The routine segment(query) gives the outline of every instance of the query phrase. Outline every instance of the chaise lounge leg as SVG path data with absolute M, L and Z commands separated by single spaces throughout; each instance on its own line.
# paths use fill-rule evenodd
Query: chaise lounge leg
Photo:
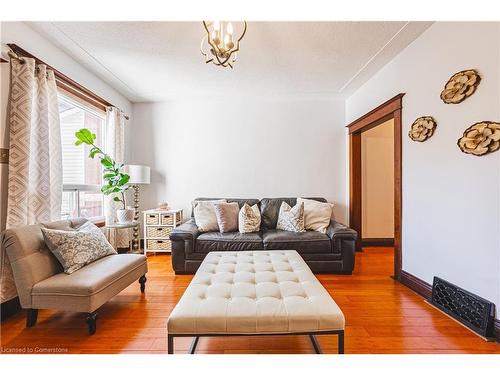
M 168 339 L 167 348 L 168 354 L 173 354 L 174 352 L 174 336 L 168 334 Z
M 338 354 L 344 354 L 344 331 L 341 331 L 338 335 Z
M 36 324 L 37 320 L 38 313 L 38 309 L 28 309 L 27 312 L 26 327 L 28 328 L 32 327 Z
M 87 314 L 85 319 L 88 326 L 88 330 L 90 336 L 91 335 L 95 334 L 96 330 L 96 324 L 97 316 L 98 316 L 97 312 L 93 312 L 91 313 L 87 313 Z
M 139 280 L 141 293 L 144 293 L 145 291 L 145 286 L 147 279 L 145 275 L 144 275 L 142 276 L 141 276 Z

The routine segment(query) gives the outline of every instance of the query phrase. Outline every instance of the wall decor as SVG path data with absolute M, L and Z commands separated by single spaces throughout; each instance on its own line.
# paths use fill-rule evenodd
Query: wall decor
M 457 104 L 461 102 L 474 93 L 481 80 L 481 78 L 476 70 L 472 69 L 464 70 L 456 73 L 449 79 L 444 88 L 440 96 L 444 103 L 449 104 Z
M 423 116 L 418 118 L 414 121 L 408 134 L 410 138 L 414 141 L 423 142 L 429 138 L 433 135 L 437 124 L 432 116 Z
M 472 125 L 464 131 L 463 136 L 459 139 L 457 143 L 462 152 L 478 156 L 482 156 L 492 152 L 497 151 L 500 147 L 500 123 L 488 121 L 481 121 Z

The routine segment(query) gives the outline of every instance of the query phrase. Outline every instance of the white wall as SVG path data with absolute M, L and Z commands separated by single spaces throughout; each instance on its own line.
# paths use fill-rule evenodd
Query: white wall
M 165 200 L 172 206 L 185 208 L 190 215 L 190 203 L 196 196 L 256 198 L 286 196 L 323 196 L 335 204 L 334 213 L 338 220 L 345 222 L 347 217 L 345 180 L 346 166 L 344 102 L 317 98 L 288 99 L 241 98 L 184 100 L 174 102 L 134 104 L 133 109 L 134 123 L 131 162 L 152 166 L 152 185 L 144 187 L 142 196 L 142 208 L 155 208 L 160 200 Z
M 362 200 L 362 239 L 377 238 L 394 238 L 394 126 L 394 120 L 391 119 L 386 122 L 366 131 L 361 134 Z
M 498 23 L 436 23 L 381 70 L 346 101 L 346 113 L 348 123 L 400 92 L 406 93 L 403 99 L 403 226 L 402 241 L 404 270 L 430 283 L 434 275 L 440 276 L 500 305 L 500 151 L 480 158 L 462 153 L 456 145 L 457 140 L 469 125 L 480 120 L 500 121 L 500 84 L 500 32 Z M 454 73 L 467 68 L 477 68 L 483 79 L 476 93 L 461 104 L 448 106 L 440 100 L 439 95 L 447 79 Z M 412 142 L 407 135 L 410 126 L 414 119 L 423 115 L 433 115 L 438 124 L 435 135 L 424 143 Z

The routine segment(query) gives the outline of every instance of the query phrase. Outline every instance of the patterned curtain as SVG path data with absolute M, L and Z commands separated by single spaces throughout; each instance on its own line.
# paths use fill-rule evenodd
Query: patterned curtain
M 105 152 L 118 163 L 124 163 L 124 132 L 125 118 L 123 112 L 117 108 L 113 107 L 108 107 L 106 111 L 106 123 Z M 104 206 L 106 223 L 116 223 L 116 209 L 121 208 L 120 203 L 113 201 L 113 195 L 105 196 Z M 128 237 L 126 234 L 126 230 L 112 231 L 111 236 L 116 236 L 116 239 L 110 238 L 112 244 L 116 240 L 116 246 L 121 247 L 128 247 Z
M 10 138 L 7 216 L 7 228 L 60 219 L 62 192 L 62 161 L 57 91 L 54 74 L 43 65 L 35 66 L 34 59 L 24 58 L 22 62 L 15 59 L 11 59 L 11 72 L 8 120 Z M 1 260 L 1 302 L 14 298 L 16 293 L 12 278 L 12 270 L 2 247 Z

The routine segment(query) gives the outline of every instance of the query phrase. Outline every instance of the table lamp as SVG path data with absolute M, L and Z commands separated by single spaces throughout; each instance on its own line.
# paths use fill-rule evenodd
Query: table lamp
M 133 194 L 134 198 L 134 221 L 139 221 L 139 185 L 146 184 L 150 184 L 150 167 L 141 165 L 124 165 L 124 172 L 128 174 L 130 178 L 128 183 L 133 186 L 134 192 Z M 133 229 L 133 234 L 132 247 L 134 251 L 139 250 L 139 227 L 135 226 Z

